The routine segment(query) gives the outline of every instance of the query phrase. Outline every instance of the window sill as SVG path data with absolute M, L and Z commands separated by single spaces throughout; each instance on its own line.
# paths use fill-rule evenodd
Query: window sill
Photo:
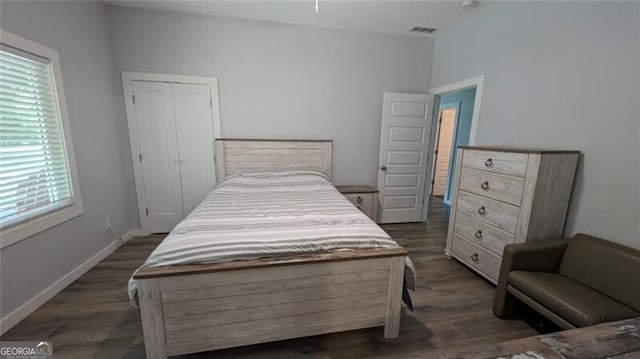
M 83 210 L 81 204 L 77 203 L 34 218 L 31 220 L 5 228 L 0 231 L 0 249 L 7 247 L 53 227 L 78 216 L 82 214 Z

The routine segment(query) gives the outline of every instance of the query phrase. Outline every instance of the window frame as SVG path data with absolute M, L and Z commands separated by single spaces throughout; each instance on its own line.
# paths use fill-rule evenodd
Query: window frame
M 70 180 L 70 187 L 72 191 L 72 203 L 66 206 L 52 209 L 43 213 L 36 213 L 31 217 L 21 222 L 9 226 L 0 230 L 0 249 L 4 248 L 83 214 L 83 207 L 81 197 L 74 149 L 66 100 L 58 51 L 47 47 L 0 29 L 0 43 L 49 60 L 53 75 L 53 85 L 58 106 L 61 129 L 69 170 Z

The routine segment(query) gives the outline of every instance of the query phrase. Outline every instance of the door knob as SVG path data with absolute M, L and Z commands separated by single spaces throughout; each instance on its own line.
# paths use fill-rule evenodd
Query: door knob
M 386 165 L 383 165 L 379 168 L 383 171 L 386 171 L 387 169 Z

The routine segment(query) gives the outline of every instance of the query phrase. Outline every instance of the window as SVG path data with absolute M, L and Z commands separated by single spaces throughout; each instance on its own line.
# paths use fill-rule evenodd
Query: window
M 82 210 L 69 127 L 58 56 L 56 51 L 3 31 L 0 34 L 0 223 L 0 244 L 4 247 L 81 214 Z

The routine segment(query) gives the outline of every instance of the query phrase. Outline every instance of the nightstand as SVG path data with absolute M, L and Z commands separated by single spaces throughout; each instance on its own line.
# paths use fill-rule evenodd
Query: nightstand
M 365 185 L 356 185 L 352 186 L 336 186 L 337 189 L 352 203 L 375 222 L 377 221 L 377 209 L 378 205 L 377 200 L 378 190 L 371 186 Z

